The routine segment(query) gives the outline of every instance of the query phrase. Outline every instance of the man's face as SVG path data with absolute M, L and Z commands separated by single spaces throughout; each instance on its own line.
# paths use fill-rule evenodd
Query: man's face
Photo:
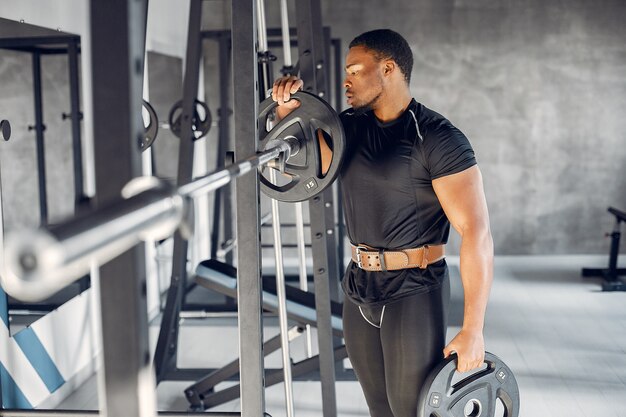
M 382 67 L 381 62 L 377 61 L 373 52 L 362 46 L 356 46 L 349 49 L 346 59 L 346 76 L 344 82 L 344 86 L 346 89 L 347 104 L 357 111 L 367 111 L 373 109 L 382 93 L 383 85 Z

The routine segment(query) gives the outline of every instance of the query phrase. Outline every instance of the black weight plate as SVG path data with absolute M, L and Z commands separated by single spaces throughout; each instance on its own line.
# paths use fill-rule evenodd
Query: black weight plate
M 261 103 L 258 117 L 260 149 L 264 149 L 268 142 L 290 136 L 296 137 L 300 143 L 300 149 L 298 153 L 285 162 L 285 173 L 276 175 L 285 183 L 274 184 L 270 181 L 267 169 L 260 174 L 261 188 L 266 195 L 279 201 L 292 202 L 305 201 L 324 191 L 336 178 L 339 173 L 345 150 L 345 138 L 342 125 L 338 115 L 329 104 L 315 95 L 300 91 L 292 95 L 292 99 L 300 101 L 301 105 L 282 120 L 268 132 L 265 128 L 267 118 L 277 105 L 270 97 Z M 322 175 L 319 145 L 317 134 L 319 128 L 332 138 L 333 157 L 327 175 Z
M 194 104 L 194 109 L 192 121 L 192 128 L 195 140 L 202 138 L 208 134 L 212 125 L 212 115 L 207 104 L 199 100 L 195 99 Z M 171 131 L 177 136 L 180 137 L 181 133 L 181 121 L 183 100 L 179 100 L 171 108 L 168 119 Z M 201 116 L 198 108 L 201 108 L 204 114 L 204 117 Z
M 147 110 L 149 117 L 148 125 L 145 126 L 143 139 L 140 143 L 140 149 L 144 151 L 153 145 L 158 133 L 158 118 L 156 112 L 149 102 L 143 99 L 143 107 Z
M 456 371 L 457 359 L 455 353 L 447 358 L 429 374 L 419 398 L 418 417 L 462 417 L 466 416 L 479 417 L 494 417 L 498 398 L 504 404 L 504 417 L 518 417 L 520 404 L 519 389 L 515 378 L 509 367 L 493 353 L 485 352 L 485 358 L 486 368 L 473 373 L 456 383 L 451 384 Z

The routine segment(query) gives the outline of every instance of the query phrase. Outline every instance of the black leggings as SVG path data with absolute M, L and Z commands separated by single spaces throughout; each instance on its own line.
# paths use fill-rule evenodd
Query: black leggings
M 443 358 L 447 320 L 447 310 L 449 299 L 449 280 L 446 275 L 441 287 L 430 292 L 409 296 L 376 308 L 360 307 L 347 299 L 344 303 L 343 312 L 344 337 L 348 354 L 358 380 L 363 390 L 372 417 L 415 417 L 417 413 L 417 404 L 419 393 L 428 374 Z

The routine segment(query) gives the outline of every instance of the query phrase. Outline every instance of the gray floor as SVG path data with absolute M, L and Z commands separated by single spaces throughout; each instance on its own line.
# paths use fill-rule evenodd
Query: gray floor
M 602 293 L 597 280 L 580 278 L 580 269 L 584 266 L 604 266 L 606 257 L 563 256 L 559 257 L 500 257 L 496 259 L 496 276 L 488 310 L 485 333 L 487 350 L 495 353 L 507 362 L 517 377 L 521 394 L 521 417 L 626 417 L 626 293 Z M 181 329 L 179 367 L 219 367 L 235 357 L 237 350 L 237 332 L 234 318 L 185 320 Z M 321 416 L 321 399 L 319 383 L 299 382 L 294 384 L 295 411 L 298 417 Z M 368 416 L 364 399 L 357 382 L 337 382 L 337 392 L 339 416 Z M 185 410 L 188 405 L 181 392 L 190 384 L 167 382 L 158 387 L 159 409 L 164 410 Z M 93 378 L 78 391 L 61 404 L 60 408 L 97 409 L 97 381 Z M 267 411 L 274 417 L 285 416 L 283 384 L 266 389 Z M 458 329 L 460 307 L 458 303 L 452 310 L 454 327 L 449 328 L 448 337 L 453 337 Z M 303 339 L 292 344 L 292 351 L 296 360 L 304 355 Z M 281 358 L 276 353 L 267 359 L 266 366 L 278 366 Z M 269 319 L 266 331 L 268 337 L 276 333 L 275 320 Z M 237 400 L 215 410 L 233 411 L 239 408 Z M 460 300 L 460 284 L 456 280 L 453 284 L 453 299 Z M 159 330 L 156 326 L 151 329 L 151 337 L 155 340 Z M 449 262 L 454 266 L 459 260 L 452 258 Z

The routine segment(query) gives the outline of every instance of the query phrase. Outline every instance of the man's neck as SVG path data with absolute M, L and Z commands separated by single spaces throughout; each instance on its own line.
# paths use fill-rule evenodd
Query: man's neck
M 395 92 L 386 92 L 378 106 L 373 110 L 377 119 L 384 123 L 395 120 L 401 116 L 406 110 L 412 99 L 408 88 L 404 88 Z

